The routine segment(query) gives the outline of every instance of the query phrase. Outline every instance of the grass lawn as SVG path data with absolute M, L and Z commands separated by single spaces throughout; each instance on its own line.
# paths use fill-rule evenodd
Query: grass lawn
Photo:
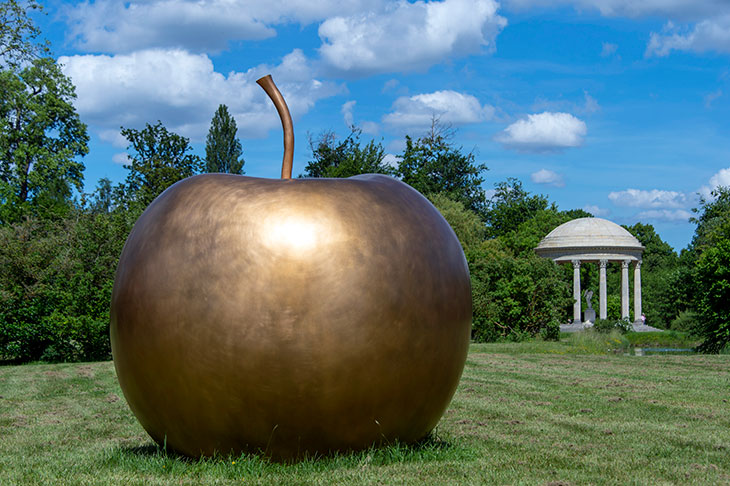
M 191 460 L 163 452 L 152 443 L 129 410 L 117 384 L 112 362 L 0 366 L 0 485 L 150 484 L 190 485 L 267 484 L 352 484 L 413 485 L 526 484 L 549 485 L 608 484 L 730 484 L 730 355 L 632 356 L 621 354 L 592 354 L 596 347 L 571 337 L 559 343 L 473 344 L 461 383 L 434 436 L 420 445 L 387 447 L 292 464 L 276 464 L 257 457 L 231 457 Z M 624 338 L 602 337 L 608 350 Z

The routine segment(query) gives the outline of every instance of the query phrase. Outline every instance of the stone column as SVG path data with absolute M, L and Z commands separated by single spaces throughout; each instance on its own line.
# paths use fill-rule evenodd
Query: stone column
M 630 260 L 625 260 L 621 262 L 622 271 L 621 276 L 621 319 L 629 318 L 629 292 L 628 271 L 630 263 Z
M 599 319 L 607 319 L 607 285 L 606 272 L 608 261 L 606 260 L 600 260 L 599 263 Z
M 641 281 L 641 274 L 640 270 L 642 262 L 640 260 L 635 262 L 634 271 L 634 322 L 640 322 L 642 313 L 642 304 Z
M 580 260 L 572 260 L 573 270 L 574 268 L 573 279 L 573 285 L 574 307 L 574 315 L 573 324 L 581 324 L 581 296 L 580 273 L 580 268 L 581 264 Z

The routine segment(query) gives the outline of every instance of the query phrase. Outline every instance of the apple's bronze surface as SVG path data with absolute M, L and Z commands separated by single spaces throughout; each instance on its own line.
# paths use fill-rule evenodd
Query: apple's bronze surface
M 438 210 L 412 188 L 388 176 L 366 175 L 343 179 L 300 179 L 274 180 L 212 173 L 190 178 L 171 186 L 144 211 L 127 240 L 117 270 L 111 306 L 111 337 L 115 368 L 126 399 L 143 426 L 156 441 L 190 456 L 261 450 L 276 458 L 292 458 L 304 454 L 363 448 L 381 441 L 415 441 L 430 433 L 451 401 L 463 368 L 470 338 L 471 300 L 468 269 L 459 241 Z

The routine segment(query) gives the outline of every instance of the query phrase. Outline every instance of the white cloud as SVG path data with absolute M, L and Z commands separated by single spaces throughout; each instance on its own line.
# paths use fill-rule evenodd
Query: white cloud
M 601 217 L 606 216 L 610 214 L 610 210 L 605 208 L 601 208 L 595 205 L 585 205 L 582 209 L 596 217 Z
M 507 147 L 519 150 L 541 152 L 552 151 L 581 145 L 587 130 L 586 124 L 581 120 L 568 113 L 543 112 L 538 114 L 532 114 L 510 125 L 494 138 Z
M 711 192 L 719 186 L 730 187 L 730 167 L 720 170 L 709 179 L 708 184 L 701 187 L 698 191 L 700 195 L 706 199 L 712 199 L 712 195 Z
M 131 160 L 126 152 L 120 152 L 122 153 L 117 153 L 112 156 L 112 161 L 116 164 L 124 165 L 125 164 L 131 164 Z
M 687 222 L 692 215 L 692 213 L 686 210 L 682 209 L 668 210 L 670 209 L 661 209 L 659 210 L 649 210 L 641 212 L 636 217 L 643 220 L 670 221 L 668 222 Z
M 696 52 L 715 51 L 723 53 L 730 53 L 730 2 L 723 0 L 505 0 L 505 6 L 514 9 L 532 9 L 536 7 L 553 8 L 566 5 L 571 6 L 579 11 L 599 11 L 604 17 L 655 17 L 672 19 L 676 21 L 694 23 L 682 29 L 676 28 L 674 24 L 668 23 L 662 33 L 652 33 L 645 52 L 646 56 L 666 56 L 673 50 L 692 51 Z
M 710 109 L 711 108 L 714 101 L 722 96 L 723 93 L 721 89 L 719 89 L 715 91 L 707 94 L 704 98 L 704 103 L 706 108 Z
M 713 51 L 724 53 L 730 53 L 730 14 L 719 17 L 702 20 L 688 30 L 677 27 L 670 23 L 666 25 L 662 33 L 652 33 L 646 50 L 645 55 L 663 57 L 669 55 L 672 50 L 700 52 Z
M 428 128 L 436 117 L 443 124 L 459 125 L 471 123 L 476 123 L 490 119 L 494 114 L 494 107 L 487 105 L 482 106 L 476 97 L 450 90 L 432 92 L 408 97 L 400 97 L 393 104 L 393 111 L 383 117 L 383 122 L 393 127 L 409 130 Z
M 69 36 L 80 49 L 96 52 L 113 53 L 122 53 L 151 48 L 182 48 L 196 52 L 216 51 L 225 49 L 230 40 L 257 40 L 277 35 L 272 26 L 291 22 L 303 24 L 322 21 L 332 15 L 349 15 L 367 8 L 379 9 L 383 2 L 379 0 L 270 0 L 265 2 L 240 0 L 141 0 L 126 2 L 111 0 L 98 0 L 79 3 L 65 10 L 70 25 Z
M 226 104 L 236 119 L 240 137 L 259 137 L 279 125 L 278 115 L 261 88 L 254 81 L 265 74 L 271 73 L 285 97 L 293 117 L 298 117 L 307 112 L 317 100 L 337 93 L 340 87 L 314 79 L 313 71 L 301 51 L 296 50 L 284 57 L 278 66 L 261 65 L 242 73 L 232 72 L 226 76 L 215 71 L 211 60 L 205 55 L 191 54 L 182 50 L 147 50 L 128 54 L 112 56 L 94 55 L 63 57 L 59 59 L 64 71 L 74 82 L 78 98 L 75 105 L 84 120 L 107 141 L 114 141 L 113 132 L 118 131 L 120 126 L 140 128 L 147 122 L 154 123 L 159 119 L 169 129 L 195 140 L 201 140 L 207 132 L 212 115 L 219 104 Z
M 377 123 L 370 121 L 360 121 L 355 124 L 354 115 L 354 108 L 356 104 L 356 101 L 352 100 L 343 104 L 341 110 L 345 124 L 349 127 L 356 127 L 364 133 L 372 135 L 377 135 L 379 132 L 379 127 Z
M 119 148 L 126 148 L 129 144 L 128 140 L 120 133 L 119 127 L 112 129 L 105 129 L 99 130 L 98 134 L 100 139 L 111 144 L 113 146 Z
M 364 121 L 360 122 L 358 126 L 362 131 L 364 133 L 372 135 L 377 135 L 380 131 L 379 126 L 377 123 L 370 121 Z
M 542 169 L 531 174 L 531 179 L 534 183 L 550 185 L 556 187 L 564 187 L 565 185 L 562 175 L 560 175 L 553 171 L 545 169 Z
M 343 104 L 341 110 L 345 124 L 349 127 L 353 126 L 354 122 L 354 116 L 353 112 L 356 101 L 352 100 Z
M 611 43 L 605 42 L 602 45 L 601 56 L 604 57 L 608 57 L 612 55 L 617 52 L 618 46 L 619 45 Z
M 396 168 L 402 159 L 394 154 L 387 153 L 384 155 L 383 162 L 384 164 L 394 168 Z
M 589 95 L 587 91 L 584 91 L 585 104 L 583 108 L 584 112 L 588 113 L 592 113 L 596 112 L 600 110 L 600 106 L 595 98 Z
M 495 37 L 506 24 L 506 20 L 497 14 L 498 4 L 495 0 L 447 0 L 427 2 L 420 1 L 412 2 L 402 0 L 387 4 L 383 10 L 371 10 L 348 16 L 334 16 L 324 21 L 319 28 L 319 35 L 322 41 L 319 51 L 323 61 L 333 70 L 356 76 L 378 73 L 423 70 L 446 59 L 480 52 L 484 48 L 489 50 L 494 48 Z
M 722 169 L 715 174 L 710 178 L 710 187 L 714 189 L 720 186 L 730 186 L 730 167 Z
M 578 10 L 598 10 L 602 15 L 611 17 L 618 16 L 633 17 L 656 16 L 671 17 L 690 21 L 730 12 L 730 3 L 721 0 L 591 0 L 504 0 L 505 6 L 516 9 L 525 9 L 537 7 L 552 7 L 565 5 L 572 6 Z
M 649 191 L 645 190 L 631 189 L 609 193 L 608 198 L 615 204 L 619 206 L 635 207 L 640 208 L 685 208 L 691 203 L 686 194 L 679 192 L 654 189 Z

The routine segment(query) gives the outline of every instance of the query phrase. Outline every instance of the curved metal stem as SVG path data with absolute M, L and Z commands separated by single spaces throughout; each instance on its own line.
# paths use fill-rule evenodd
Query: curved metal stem
M 283 179 L 291 179 L 293 163 L 294 141 L 294 136 L 292 120 L 288 107 L 282 95 L 276 86 L 270 74 L 266 75 L 256 81 L 265 91 L 275 105 L 281 120 L 284 134 L 284 152 L 281 177 Z

